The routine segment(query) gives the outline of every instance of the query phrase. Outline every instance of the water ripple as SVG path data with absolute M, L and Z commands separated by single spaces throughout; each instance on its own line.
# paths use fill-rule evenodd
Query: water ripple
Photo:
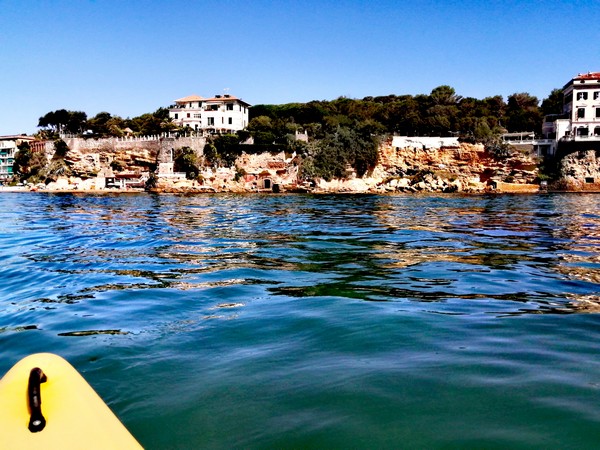
M 147 446 L 207 447 L 335 447 L 394 446 L 408 439 L 416 447 L 505 447 L 520 443 L 534 447 L 585 447 L 598 439 L 577 424 L 597 425 L 598 410 L 593 400 L 600 384 L 598 313 L 600 309 L 600 196 L 272 196 L 202 195 L 198 196 L 2 194 L 0 209 L 0 252 L 1 264 L 0 340 L 5 370 L 9 361 L 35 351 L 57 351 L 76 361 Z M 125 370 L 136 376 L 144 391 L 128 392 L 126 382 L 114 379 Z M 170 441 L 157 430 L 170 430 Z M 564 425 L 562 437 L 554 432 Z

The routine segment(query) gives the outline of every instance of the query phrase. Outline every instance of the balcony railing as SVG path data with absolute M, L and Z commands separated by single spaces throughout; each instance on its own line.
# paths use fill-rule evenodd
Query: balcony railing
M 562 141 L 568 142 L 581 141 L 600 141 L 600 135 L 596 134 L 591 134 L 593 135 L 583 135 L 569 136 L 565 136 L 560 139 Z

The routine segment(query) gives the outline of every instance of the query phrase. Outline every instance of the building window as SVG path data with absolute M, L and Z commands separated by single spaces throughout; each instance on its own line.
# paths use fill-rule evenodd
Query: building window
M 580 119 L 585 118 L 585 108 L 578 108 L 577 111 L 577 118 Z
M 228 124 L 230 124 L 230 126 L 233 122 L 232 118 L 230 116 L 228 119 Z
M 595 117 L 597 118 L 600 118 L 600 108 L 596 108 L 595 112 L 596 111 Z
M 235 106 L 231 103 L 230 103 L 226 105 L 226 110 L 231 111 L 233 111 L 233 106 Z
M 187 118 L 190 118 L 190 113 L 187 113 Z
M 586 92 L 578 92 L 577 95 L 577 100 L 587 100 L 588 98 L 588 93 Z
M 600 136 L 600 127 L 595 127 L 594 131 L 594 135 L 596 136 Z
M 598 100 L 600 97 L 600 91 L 595 91 L 593 95 L 593 99 L 595 100 Z
M 201 118 L 201 114 L 197 113 L 195 113 L 194 116 L 194 118 L 199 119 Z
M 585 183 L 592 184 L 590 183 L 594 183 L 594 178 L 592 177 L 585 177 Z
M 214 126 L 214 117 L 209 117 L 207 120 L 208 126 Z
M 175 113 L 174 115 L 174 119 L 178 119 L 178 113 Z

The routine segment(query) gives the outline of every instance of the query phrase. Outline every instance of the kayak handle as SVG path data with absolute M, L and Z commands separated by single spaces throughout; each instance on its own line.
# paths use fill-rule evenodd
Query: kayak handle
M 36 367 L 37 368 L 32 369 L 30 373 L 28 385 L 28 398 L 29 408 L 31 415 L 28 428 L 32 433 L 38 432 L 43 430 L 46 424 L 46 421 L 41 410 L 41 389 L 40 384 L 46 382 L 47 378 L 41 369 Z

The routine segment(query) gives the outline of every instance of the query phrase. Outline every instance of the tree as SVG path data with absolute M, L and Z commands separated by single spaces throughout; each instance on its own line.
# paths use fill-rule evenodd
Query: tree
M 334 178 L 346 178 L 348 166 L 352 167 L 356 172 L 357 176 L 361 177 L 377 163 L 378 151 L 378 140 L 367 132 L 369 124 L 361 129 L 340 126 L 333 132 L 327 133 L 325 137 L 308 149 L 308 154 L 302 166 L 302 177 L 308 179 L 318 177 L 329 181 Z
M 57 133 L 65 132 L 74 133 L 81 133 L 86 124 L 87 116 L 85 112 L 79 111 L 69 111 L 61 108 L 60 110 L 52 111 L 39 118 L 38 127 L 48 128 Z
M 23 174 L 27 173 L 29 164 L 32 156 L 32 153 L 29 142 L 23 142 L 17 146 L 18 150 L 15 156 L 13 164 L 13 172 L 16 174 Z
M 67 132 L 74 134 L 80 134 L 83 132 L 87 122 L 87 113 L 80 111 L 69 111 L 69 116 L 67 120 L 66 126 L 65 128 Z
M 155 112 L 143 114 L 132 119 L 125 121 L 125 125 L 129 126 L 132 130 L 141 135 L 158 135 L 164 132 L 170 131 L 176 128 L 176 126 L 169 117 L 169 110 L 165 108 L 158 108 Z
M 200 163 L 199 159 L 194 150 L 189 147 L 185 146 L 175 151 L 174 164 L 174 170 L 178 172 L 185 172 L 188 179 L 193 179 L 198 175 L 200 168 Z
M 232 167 L 236 158 L 241 155 L 242 151 L 239 143 L 239 139 L 237 135 L 229 134 L 220 135 L 215 138 L 213 142 L 220 160 L 220 164 L 226 167 Z
M 517 132 L 536 131 L 541 130 L 542 122 L 542 115 L 539 109 L 537 97 L 533 96 L 528 93 L 515 93 L 508 97 L 507 112 L 507 127 L 510 132 Z
M 58 139 L 54 141 L 55 153 L 55 157 L 62 158 L 64 158 L 69 150 L 69 148 L 64 140 L 60 139 Z
M 431 91 L 430 97 L 434 105 L 446 105 L 444 106 L 452 105 L 456 105 L 463 97 L 456 95 L 455 89 L 447 85 L 443 85 L 435 88 Z
M 563 99 L 564 97 L 562 89 L 553 89 L 548 97 L 542 101 L 541 112 L 544 116 L 554 114 L 563 114 Z
M 104 136 L 109 135 L 109 128 L 108 124 L 112 117 L 111 113 L 105 112 L 100 112 L 93 117 L 94 118 L 89 119 L 88 124 L 89 129 L 93 131 L 93 133 L 100 136 Z
M 272 144 L 276 139 L 275 129 L 273 121 L 270 116 L 261 115 L 250 120 L 250 121 L 247 127 L 248 130 L 254 139 L 254 143 L 262 145 L 268 144 Z

